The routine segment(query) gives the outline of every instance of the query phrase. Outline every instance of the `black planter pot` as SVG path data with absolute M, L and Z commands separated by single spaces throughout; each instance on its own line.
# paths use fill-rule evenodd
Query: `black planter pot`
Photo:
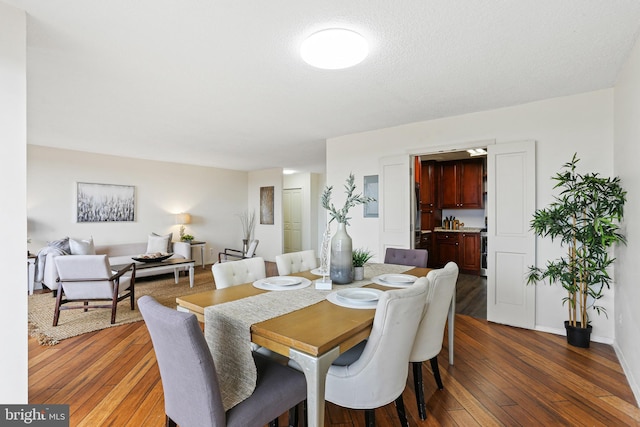
M 588 326 L 585 328 L 580 327 L 580 322 L 577 322 L 577 326 L 571 326 L 568 320 L 564 322 L 566 331 L 566 335 L 568 344 L 578 347 L 583 348 L 589 348 L 590 341 L 590 337 L 592 330 L 592 326 Z

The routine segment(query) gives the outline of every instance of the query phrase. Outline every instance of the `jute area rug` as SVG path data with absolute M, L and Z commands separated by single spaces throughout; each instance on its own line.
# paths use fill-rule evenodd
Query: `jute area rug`
M 57 327 L 52 326 L 55 304 L 55 299 L 50 292 L 32 295 L 28 297 L 28 309 L 29 333 L 43 345 L 54 345 L 62 340 L 90 332 L 134 322 L 141 321 L 142 317 L 136 305 L 135 311 L 130 309 L 130 300 L 126 299 L 118 303 L 115 324 L 110 325 L 110 308 L 89 309 L 86 313 L 82 309 L 62 310 Z M 179 284 L 175 284 L 173 273 L 153 277 L 139 278 L 135 284 L 135 300 L 144 295 L 150 295 L 167 307 L 176 308 L 176 297 L 192 294 L 214 289 L 213 276 L 209 265 L 204 268 L 197 266 L 194 273 L 194 288 L 189 288 L 189 279 L 187 275 L 180 275 Z

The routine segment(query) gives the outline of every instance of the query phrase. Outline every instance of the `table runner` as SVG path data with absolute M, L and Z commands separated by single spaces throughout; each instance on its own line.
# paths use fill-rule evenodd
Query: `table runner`
M 231 408 L 251 395 L 256 386 L 257 374 L 251 351 L 251 325 L 289 313 L 323 301 L 332 290 L 317 290 L 313 285 L 303 289 L 279 292 L 269 292 L 226 303 L 211 306 L 204 308 L 205 326 L 205 337 L 214 360 L 219 381 L 225 410 Z M 391 273 L 403 273 L 413 268 L 409 266 L 386 264 L 365 264 L 364 279 L 347 285 L 336 285 L 341 289 L 372 284 L 371 279 L 377 275 Z

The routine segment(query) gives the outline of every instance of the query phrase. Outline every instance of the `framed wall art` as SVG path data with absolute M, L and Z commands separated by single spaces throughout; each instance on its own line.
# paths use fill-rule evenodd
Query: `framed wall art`
M 265 224 L 270 225 L 274 224 L 274 186 L 270 186 L 268 187 L 260 187 L 260 224 Z
M 76 210 L 77 208 L 76 218 L 77 222 L 81 223 L 86 222 L 131 222 L 135 221 L 135 186 L 88 183 L 78 182 L 77 185 Z
M 371 197 L 375 199 L 375 201 L 369 202 L 364 204 L 363 209 L 363 216 L 366 218 L 378 218 L 378 175 L 373 175 L 371 176 L 364 176 L 363 191 L 363 196 L 367 197 Z

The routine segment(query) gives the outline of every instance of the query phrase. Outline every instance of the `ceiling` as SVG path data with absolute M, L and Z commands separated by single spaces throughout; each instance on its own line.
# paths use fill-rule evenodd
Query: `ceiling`
M 640 0 L 405 0 L 398 2 L 375 0 L 346 0 L 223 1 L 209 0 L 0 0 L 27 11 L 28 143 L 37 145 L 240 170 L 255 170 L 279 167 L 312 172 L 325 172 L 325 139 L 342 135 L 612 87 L 636 39 L 640 25 Z M 369 40 L 371 53 L 361 64 L 346 70 L 320 70 L 303 63 L 297 51 L 304 38 L 322 28 L 341 26 L 360 32 Z

